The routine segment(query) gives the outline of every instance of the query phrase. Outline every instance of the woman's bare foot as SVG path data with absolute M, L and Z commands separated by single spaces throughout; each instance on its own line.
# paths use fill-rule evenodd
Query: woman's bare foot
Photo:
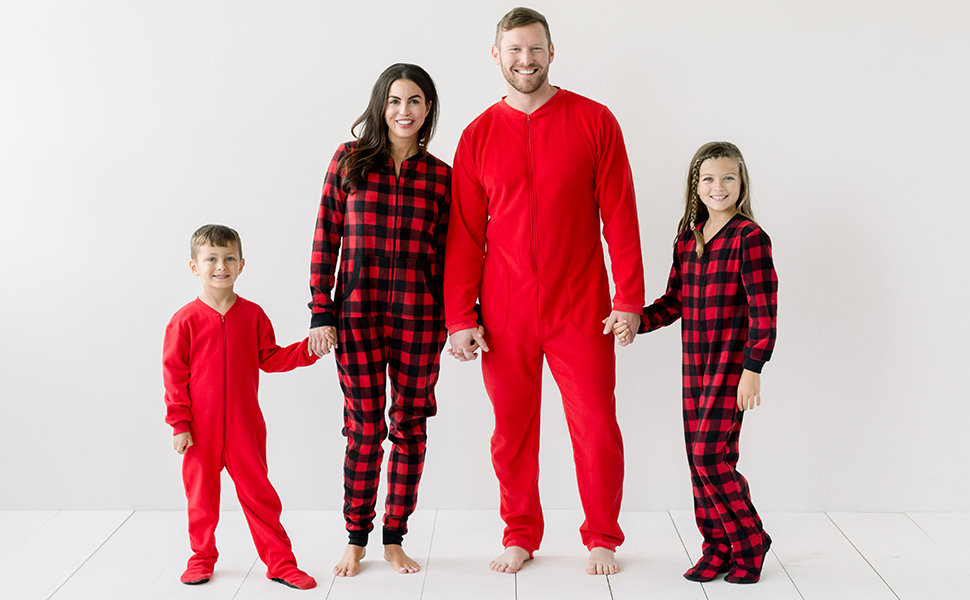
M 384 559 L 392 564 L 393 569 L 397 572 L 405 574 L 418 572 L 420 569 L 420 565 L 406 554 L 403 550 L 402 546 L 397 544 L 386 544 L 384 547 Z
M 515 546 L 508 546 L 501 555 L 492 560 L 489 566 L 491 570 L 504 573 L 515 573 L 520 570 L 525 562 L 532 559 L 528 551 L 521 547 Z
M 615 552 L 599 547 L 594 547 L 590 552 L 590 556 L 587 563 L 586 572 L 591 575 L 604 574 L 604 575 L 615 574 L 619 572 L 619 565 L 615 558 Z
M 334 574 L 339 577 L 352 577 L 359 573 L 360 569 L 360 561 L 364 558 L 366 551 L 365 547 L 349 544 L 348 545 L 341 559 L 334 568 Z

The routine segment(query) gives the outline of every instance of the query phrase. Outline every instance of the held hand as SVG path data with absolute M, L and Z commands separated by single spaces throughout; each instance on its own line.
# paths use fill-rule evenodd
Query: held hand
M 742 373 L 738 386 L 737 397 L 737 404 L 740 411 L 752 410 L 761 404 L 760 385 L 760 374 L 746 369 Z
M 335 327 L 331 326 L 321 326 L 309 330 L 308 351 L 321 357 L 330 353 L 331 349 L 337 347 L 337 332 Z
M 605 326 L 603 334 L 609 334 L 611 329 L 619 340 L 620 346 L 626 346 L 633 343 L 635 337 L 641 323 L 641 315 L 638 313 L 619 311 L 614 310 L 607 319 L 602 320 Z M 628 329 L 624 331 L 622 337 L 616 330 L 616 324 L 621 321 L 625 323 Z
M 173 436 L 173 445 L 176 452 L 181 455 L 185 454 L 188 448 L 194 445 L 194 444 L 191 432 L 184 432 Z
M 630 331 L 629 324 L 626 320 L 618 320 L 613 326 L 613 332 L 622 347 L 628 344 L 632 341 L 633 336 Z
M 450 343 L 449 354 L 461 362 L 472 361 L 478 359 L 477 351 L 480 347 L 485 352 L 490 351 L 484 337 L 484 328 L 480 326 L 479 327 L 460 330 L 450 335 L 449 339 Z

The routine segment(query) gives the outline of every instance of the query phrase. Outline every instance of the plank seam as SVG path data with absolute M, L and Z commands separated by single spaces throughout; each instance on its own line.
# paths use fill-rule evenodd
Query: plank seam
M 434 514 L 434 519 L 432 524 L 431 539 L 430 538 L 428 553 L 425 562 L 425 566 L 422 581 L 422 585 L 419 598 L 423 599 L 425 589 L 427 581 L 427 577 L 431 564 L 431 558 L 433 550 L 435 530 L 437 521 L 438 509 L 435 509 Z
M 129 511 L 129 515 L 118 525 L 78 567 L 71 574 L 65 581 L 60 584 L 48 598 L 48 600 L 56 595 L 90 560 L 127 522 L 134 514 L 134 511 Z
M 970 571 L 955 558 L 925 530 L 921 527 L 917 521 L 911 517 L 909 513 L 904 513 L 909 520 L 935 544 L 955 563 L 962 569 L 970 575 Z
M 849 537 L 835 521 L 828 512 L 825 512 L 826 517 L 830 520 L 850 544 L 870 567 L 873 571 L 883 582 L 894 596 L 899 600 L 900 598 L 893 588 L 888 583 L 878 571 L 870 562 L 868 558 L 864 555 Z
M 686 544 L 681 533 L 678 528 L 675 520 L 672 515 L 670 511 L 667 511 L 668 516 L 681 542 L 683 548 L 688 558 L 688 562 L 690 562 L 690 554 L 686 546 Z M 706 590 L 705 584 L 701 583 L 700 586 L 705 597 L 705 599 L 710 600 Z

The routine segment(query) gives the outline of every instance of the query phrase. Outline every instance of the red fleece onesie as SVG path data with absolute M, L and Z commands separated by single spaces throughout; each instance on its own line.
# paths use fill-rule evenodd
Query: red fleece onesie
M 219 518 L 220 474 L 224 466 L 232 478 L 260 558 L 268 567 L 267 577 L 291 581 L 297 568 L 290 541 L 280 522 L 281 502 L 269 480 L 266 458 L 266 427 L 257 399 L 259 371 L 280 372 L 315 363 L 317 356 L 308 354 L 306 340 L 282 348 L 276 344 L 274 331 L 268 318 L 259 306 L 239 296 L 224 316 L 197 298 L 175 313 L 166 330 L 163 354 L 163 370 L 165 387 L 166 423 L 173 426 L 175 434 L 191 431 L 194 443 L 183 456 L 183 480 L 187 498 L 190 544 L 194 554 L 188 565 L 210 572 L 218 556 L 213 535 Z
M 622 492 L 623 466 L 622 440 L 615 416 L 615 362 L 613 337 L 604 335 L 602 321 L 612 310 L 600 232 L 600 220 L 609 249 L 616 291 L 612 309 L 639 313 L 644 295 L 642 262 L 633 182 L 620 127 L 606 106 L 562 89 L 529 116 L 500 100 L 465 128 L 456 153 L 453 171 L 452 206 L 445 264 L 446 326 L 452 332 L 476 326 L 475 303 L 479 298 L 489 352 L 483 354 L 483 377 L 496 416 L 491 445 L 493 464 L 501 488 L 501 514 L 506 524 L 503 542 L 534 552 L 542 541 L 543 521 L 538 492 L 540 388 L 544 357 L 559 386 L 571 437 L 581 499 L 587 520 L 580 529 L 585 546 L 613 549 L 624 539 L 617 522 Z

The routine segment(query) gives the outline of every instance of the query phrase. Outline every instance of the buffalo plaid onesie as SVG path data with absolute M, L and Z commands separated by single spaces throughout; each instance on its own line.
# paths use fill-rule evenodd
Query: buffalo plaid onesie
M 437 413 L 434 389 L 438 376 L 440 355 L 446 336 L 443 318 L 442 285 L 444 253 L 449 209 L 450 167 L 430 154 L 416 155 L 403 162 L 397 177 L 391 157 L 383 167 L 368 174 L 349 195 L 343 191 L 338 162 L 355 147 L 356 141 L 339 146 L 330 164 L 323 189 L 314 238 L 310 283 L 313 296 L 311 327 L 337 326 L 338 336 L 336 355 L 340 383 L 345 396 L 343 433 L 347 440 L 344 470 L 344 513 L 351 544 L 365 546 L 373 524 L 383 452 L 382 443 L 390 435 L 392 446 L 388 467 L 388 487 L 383 525 L 383 544 L 400 544 L 407 531 L 407 520 L 415 508 L 426 448 L 426 419 Z M 391 388 L 390 427 L 385 423 L 386 383 L 389 375 Z M 336 282 L 336 294 L 329 296 Z
M 750 499 L 747 481 L 737 470 L 739 436 L 743 414 L 737 407 L 737 387 L 744 368 L 760 374 L 774 347 L 777 298 L 777 279 L 773 266 L 769 237 L 757 224 L 737 214 L 705 244 L 703 256 L 697 257 L 693 232 L 685 230 L 676 243 L 666 294 L 644 309 L 641 332 L 654 330 L 682 318 L 683 366 L 683 410 L 686 446 L 692 480 L 696 522 L 703 536 L 703 558 L 684 576 L 695 581 L 707 581 L 726 571 L 730 582 L 753 582 L 759 579 L 763 560 L 771 542 Z

